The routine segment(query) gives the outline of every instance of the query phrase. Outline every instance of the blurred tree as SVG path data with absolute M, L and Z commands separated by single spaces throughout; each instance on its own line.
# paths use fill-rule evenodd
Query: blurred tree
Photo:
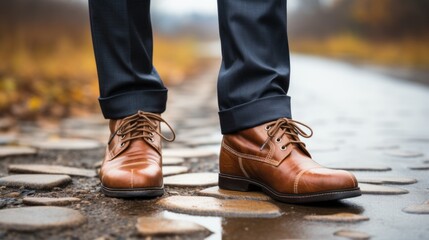
M 90 30 L 87 2 L 82 0 L 0 0 L 0 118 L 7 116 L 23 119 L 48 118 L 60 118 L 74 115 L 99 112 L 97 97 L 98 93 L 98 84 Z M 179 83 L 204 68 L 205 64 L 198 56 L 195 39 L 190 39 L 186 36 L 155 36 L 154 62 L 161 76 L 166 84 Z
M 429 69 L 429 16 L 427 12 L 429 8 L 429 0 L 414 0 L 410 1 L 398 0 L 306 0 L 297 2 L 300 6 L 290 15 L 289 35 L 291 39 L 291 49 L 295 51 L 339 57 L 355 60 L 359 59 L 377 63 L 392 65 L 399 65 L 408 67 Z
M 98 106 L 94 100 L 97 87 L 96 82 L 96 76 L 89 29 L 87 6 L 78 0 L 15 0 L 13 1 L 0 1 L 0 59 L 0 90 L 2 97 L 0 97 L 0 105 L 1 115 L 9 115 L 30 118 L 40 116 L 49 116 L 62 117 L 70 115 L 72 111 L 81 109 L 94 110 Z
M 385 38 L 415 36 L 424 36 L 429 35 L 429 15 L 427 12 L 429 9 L 429 0 L 414 0 L 410 1 L 396 0 L 334 0 L 327 4 L 321 4 L 321 0 L 307 0 L 299 2 L 299 6 L 296 12 L 292 13 L 291 18 L 291 26 L 290 30 L 293 37 L 313 36 L 322 37 L 328 36 L 340 32 L 351 32 L 363 36 L 375 38 Z
M 429 8 L 429 0 L 414 0 L 410 1 L 394 0 L 379 0 L 375 1 L 371 0 L 360 0 L 354 2 L 351 15 L 355 21 L 361 25 L 361 31 L 369 36 L 378 38 L 412 36 L 423 36 L 429 34 L 429 16 L 428 12 Z

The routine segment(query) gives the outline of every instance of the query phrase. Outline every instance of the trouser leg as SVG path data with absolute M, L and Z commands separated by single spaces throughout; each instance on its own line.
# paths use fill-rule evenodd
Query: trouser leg
M 164 86 L 158 74 L 152 64 L 152 51 L 153 47 L 152 32 L 150 17 L 150 0 L 89 0 L 89 5 L 92 36 L 99 80 L 100 92 L 99 102 L 105 118 L 117 119 L 134 114 L 139 110 L 148 112 L 161 113 L 166 109 L 167 90 Z
M 291 118 L 290 97 L 286 95 L 289 87 L 290 64 L 289 59 L 289 52 L 286 29 L 286 0 L 218 0 L 219 21 L 222 50 L 222 62 L 218 82 L 218 95 L 219 111 L 222 133 L 229 133 L 256 126 L 265 122 L 284 117 Z

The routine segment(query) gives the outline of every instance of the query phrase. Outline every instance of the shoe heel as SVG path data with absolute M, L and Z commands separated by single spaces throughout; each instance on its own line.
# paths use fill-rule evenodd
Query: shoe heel
M 232 178 L 219 174 L 219 180 L 218 182 L 219 188 L 226 190 L 241 191 L 249 191 L 251 186 L 250 185 L 246 180 L 236 179 L 238 178 Z

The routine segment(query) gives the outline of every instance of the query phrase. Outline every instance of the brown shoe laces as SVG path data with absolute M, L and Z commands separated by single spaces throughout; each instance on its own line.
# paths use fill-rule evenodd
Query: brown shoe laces
M 313 130 L 307 125 L 297 121 L 290 119 L 285 118 L 281 118 L 274 123 L 268 125 L 264 128 L 267 132 L 268 136 L 266 140 L 260 148 L 260 152 L 264 149 L 266 145 L 278 132 L 278 131 L 282 131 L 282 134 L 275 140 L 280 143 L 282 137 L 286 135 L 290 135 L 290 141 L 286 144 L 280 147 L 282 150 L 286 150 L 287 146 L 291 144 L 297 144 L 301 146 L 304 150 L 306 146 L 304 142 L 300 141 L 299 135 L 305 138 L 310 138 L 313 134 Z M 309 134 L 304 131 L 299 125 L 300 125 L 308 129 L 310 132 Z
M 109 140 L 109 144 L 116 134 L 122 138 L 122 146 L 127 142 L 136 139 L 144 138 L 153 142 L 154 133 L 158 135 L 163 139 L 169 142 L 174 141 L 175 137 L 175 133 L 171 126 L 161 117 L 159 115 L 142 111 L 138 111 L 138 113 L 125 118 L 121 124 L 115 132 L 111 136 Z M 172 137 L 169 138 L 159 132 L 154 130 L 159 126 L 155 121 L 159 121 L 161 125 L 161 123 L 165 123 L 168 127 L 172 134 Z M 129 133 L 131 133 L 129 137 L 124 137 Z

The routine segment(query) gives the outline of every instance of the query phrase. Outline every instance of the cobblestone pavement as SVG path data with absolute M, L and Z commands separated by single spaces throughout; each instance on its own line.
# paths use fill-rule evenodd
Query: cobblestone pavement
M 216 186 L 217 156 L 221 137 L 218 126 L 215 82 L 218 69 L 214 68 L 182 85 L 173 87 L 169 92 L 169 110 L 162 116 L 172 123 L 178 134 L 176 142 L 165 145 L 164 162 L 166 193 L 162 198 L 149 200 L 134 199 L 127 200 L 104 197 L 100 192 L 100 186 L 95 174 L 104 153 L 104 144 L 108 135 L 106 121 L 97 116 L 83 119 L 66 119 L 58 126 L 37 126 L 32 123 L 20 123 L 18 128 L 10 125 L 7 119 L 0 120 L 0 209 L 0 239 L 134 239 L 151 236 L 155 239 L 325 239 L 347 238 L 356 239 L 428 239 L 429 235 L 429 127 L 429 88 L 377 74 L 349 64 L 311 57 L 293 55 L 292 60 L 292 80 L 290 92 L 292 99 L 294 118 L 310 125 L 316 133 L 307 142 L 314 159 L 326 166 L 353 171 L 357 176 L 364 194 L 359 198 L 313 205 L 293 205 L 274 202 L 262 193 L 243 193 L 219 190 Z

